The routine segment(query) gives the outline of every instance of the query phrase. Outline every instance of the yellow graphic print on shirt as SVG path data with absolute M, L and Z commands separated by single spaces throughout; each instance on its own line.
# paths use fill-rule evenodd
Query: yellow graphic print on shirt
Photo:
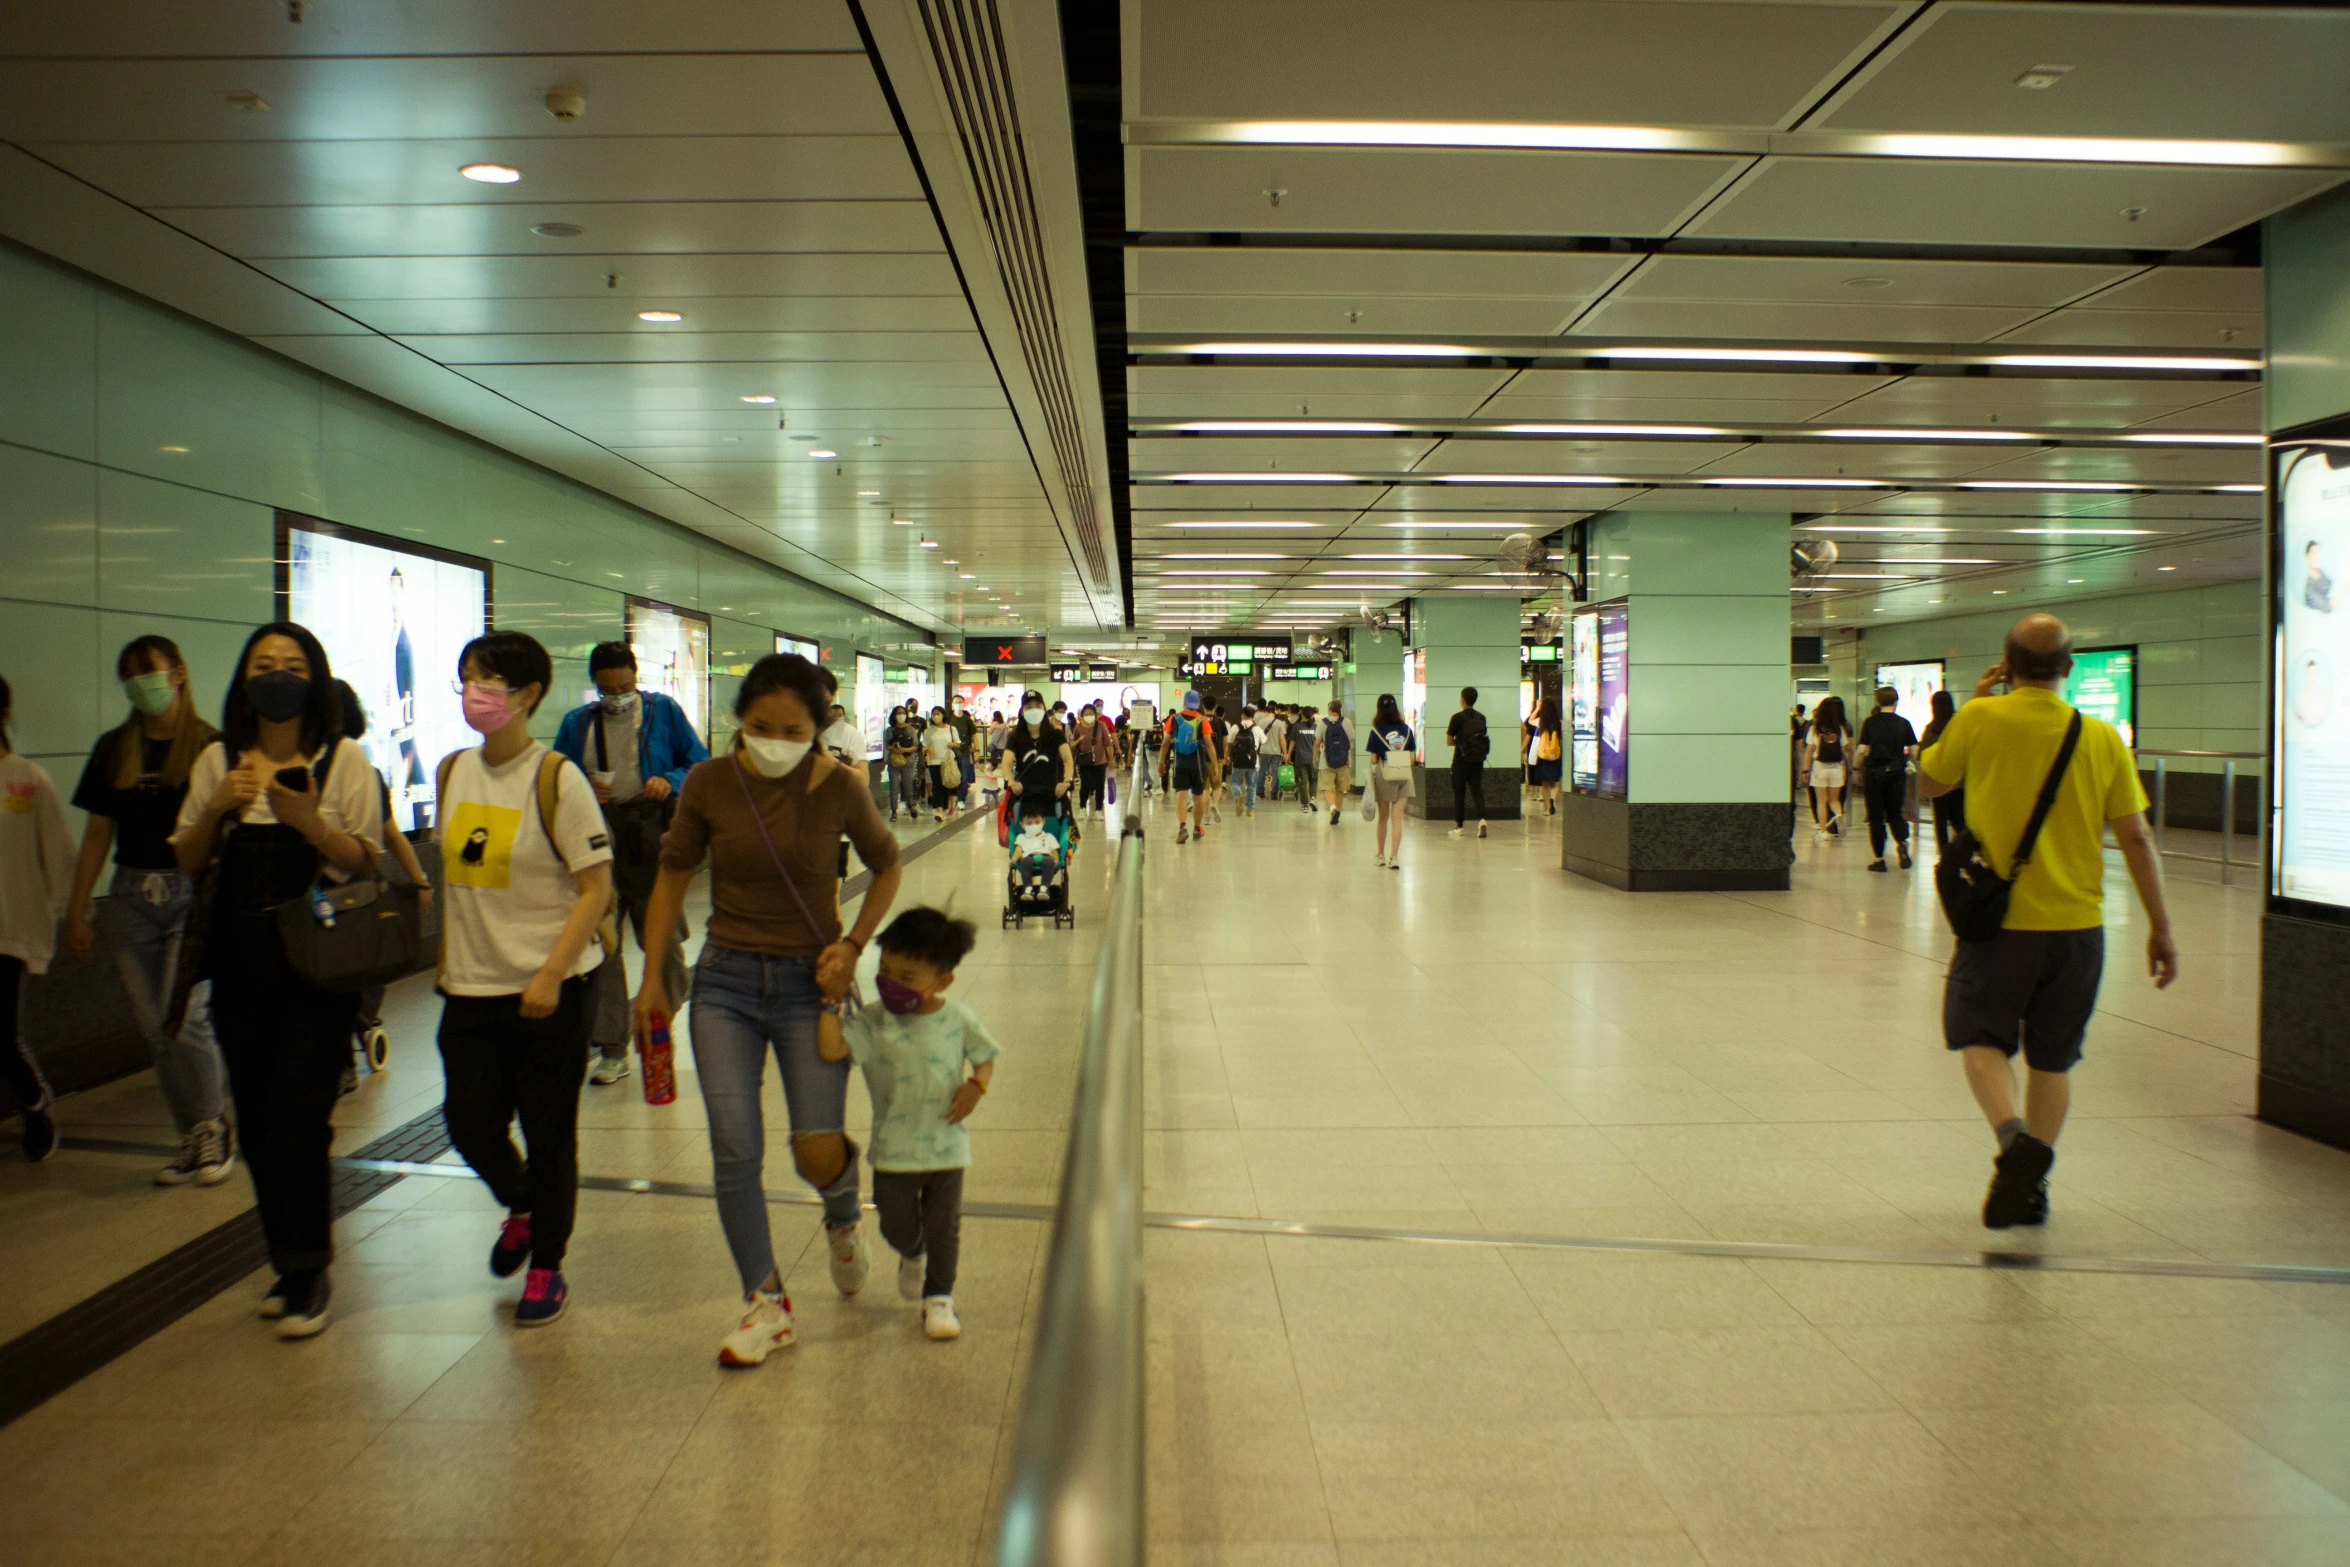
M 467 800 L 459 802 L 450 813 L 441 835 L 445 879 L 452 885 L 502 890 L 510 885 L 511 858 L 521 820 L 520 810 Z
M 15 814 L 30 816 L 35 813 L 37 801 L 37 790 L 34 784 L 28 782 L 6 784 L 4 794 L 0 796 L 0 806 Z

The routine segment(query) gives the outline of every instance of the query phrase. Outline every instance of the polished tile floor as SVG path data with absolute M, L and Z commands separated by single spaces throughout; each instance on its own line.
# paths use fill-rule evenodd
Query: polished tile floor
M 2333 1563 L 2350 1559 L 2350 1286 L 1155 1230 L 1147 1236 L 1152 1560 L 1169 1563 Z M 1444 1233 L 1788 1242 L 1940 1257 L 1987 1244 L 1976 1218 L 1991 1146 L 1936 1031 L 1943 936 L 1924 874 L 1867 876 L 1860 847 L 1801 838 L 1792 894 L 1624 896 L 1559 873 L 1549 822 L 1499 825 L 1484 843 L 1413 824 L 1400 873 L 1373 867 L 1366 824 L 1268 808 L 1185 847 L 1154 834 L 1148 884 L 1147 1199 L 1154 1210 Z M 307 1345 L 278 1344 L 248 1318 L 259 1280 L 226 1294 L 0 1434 L 14 1544 L 52 1562 L 965 1563 L 987 1559 L 1045 1231 L 1024 1219 L 967 1220 L 962 1341 L 927 1344 L 880 1274 L 860 1304 L 832 1295 L 809 1207 L 773 1209 L 801 1311 L 802 1344 L 758 1372 L 722 1375 L 711 1363 L 734 1283 L 705 1200 L 586 1192 L 565 1322 L 518 1335 L 482 1262 L 495 1212 L 472 1180 L 413 1177 L 345 1221 L 335 1327 Z M 2131 956 L 2143 926 L 2117 897 L 2109 974 L 2055 1176 L 2053 1222 L 1995 1244 L 2062 1257 L 2350 1264 L 2350 1158 L 2252 1122 L 2259 899 L 2187 864 L 2173 877 L 2186 977 L 2157 994 Z M 917 861 L 908 892 L 979 915 L 983 940 L 957 991 L 991 1018 L 1008 1052 L 974 1135 L 973 1199 L 1041 1204 L 1053 1190 L 1109 855 L 1086 849 L 1076 932 L 994 929 L 1002 860 L 984 828 Z M 243 1207 L 246 1190 L 155 1192 L 143 1156 L 73 1150 L 40 1169 L 0 1164 L 1 1332 L 16 1332 Z M 588 1093 L 582 1155 L 591 1175 L 707 1180 L 697 1100 L 647 1108 L 631 1082 Z M 349 1147 L 436 1104 L 429 993 L 398 998 L 393 1068 L 343 1104 Z M 69 1102 L 70 1132 L 130 1142 L 156 1136 L 152 1086 L 135 1079 Z M 791 1185 L 778 1134 L 769 1185 Z

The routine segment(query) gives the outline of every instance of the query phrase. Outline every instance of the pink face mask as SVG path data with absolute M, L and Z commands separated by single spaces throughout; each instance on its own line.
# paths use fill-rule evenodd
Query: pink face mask
M 510 721 L 513 712 L 510 691 L 467 681 L 462 696 L 463 716 L 469 727 L 486 736 L 501 729 Z
M 912 986 L 889 976 L 876 976 L 876 984 L 879 997 L 887 1011 L 894 1015 L 905 1015 L 915 1012 L 923 1002 L 922 992 Z

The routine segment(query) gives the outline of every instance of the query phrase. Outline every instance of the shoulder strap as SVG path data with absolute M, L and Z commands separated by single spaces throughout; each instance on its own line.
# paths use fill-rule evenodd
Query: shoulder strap
M 2075 752 L 2083 727 L 2082 715 L 2076 710 L 2018 846 L 2010 877 L 2011 881 L 2019 877 L 2031 854 L 2046 818 L 2052 808 L 2063 777 Z
M 561 770 L 567 759 L 558 752 L 548 748 L 542 755 L 537 770 L 535 791 L 539 821 L 550 848 L 559 860 L 570 868 L 554 829 L 558 815 Z
M 448 792 L 457 758 L 462 753 L 452 752 L 443 758 L 438 765 L 436 773 L 435 808 L 436 822 L 445 822 Z
M 604 715 L 600 703 L 595 708 L 592 720 L 595 740 L 598 771 L 610 771 L 610 766 L 606 739 Z

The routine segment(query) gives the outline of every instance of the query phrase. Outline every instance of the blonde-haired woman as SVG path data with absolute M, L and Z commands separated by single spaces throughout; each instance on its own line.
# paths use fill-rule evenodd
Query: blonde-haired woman
M 226 1112 L 226 1069 L 211 1026 L 208 983 L 184 984 L 180 972 L 183 940 L 194 896 L 195 880 L 182 872 L 171 842 L 193 764 L 217 731 L 192 708 L 186 664 L 176 643 L 159 635 L 144 635 L 125 645 L 118 654 L 117 675 L 131 711 L 121 724 L 102 736 L 91 752 L 71 801 L 87 814 L 66 925 L 66 951 L 77 961 L 89 961 L 102 929 L 182 1145 L 178 1156 L 155 1174 L 157 1185 L 218 1184 L 234 1171 L 234 1137 Z M 111 854 L 115 870 L 105 899 L 92 914 L 93 892 Z

